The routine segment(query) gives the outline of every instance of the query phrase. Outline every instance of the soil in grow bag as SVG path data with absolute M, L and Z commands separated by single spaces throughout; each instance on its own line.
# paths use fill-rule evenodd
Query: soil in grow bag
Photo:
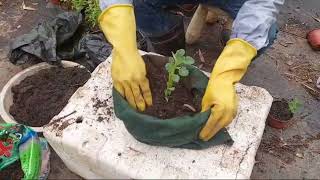
M 175 84 L 176 88 L 169 97 L 169 102 L 166 101 L 164 93 L 166 87 L 167 77 L 167 72 L 165 68 L 168 58 L 154 55 L 144 55 L 143 58 L 145 60 L 147 72 L 147 76 L 149 79 L 153 100 L 153 106 L 149 107 L 143 112 L 138 111 L 131 107 L 128 103 L 115 89 L 113 90 L 114 108 L 115 113 L 118 118 L 123 121 L 126 128 L 131 135 L 136 139 L 141 142 L 152 145 L 192 149 L 204 149 L 215 145 L 224 144 L 232 144 L 232 140 L 226 129 L 223 129 L 213 138 L 208 141 L 202 141 L 198 136 L 200 131 L 207 121 L 211 113 L 210 109 L 204 112 L 200 112 L 201 108 L 200 104 L 208 82 L 208 77 L 195 67 L 190 65 L 185 66 L 189 71 L 189 76 L 185 77 L 181 77 L 180 82 Z
M 188 79 L 182 76 L 180 81 L 175 84 L 175 89 L 169 97 L 168 102 L 165 98 L 165 93 L 166 85 L 168 78 L 168 73 L 165 68 L 163 64 L 157 65 L 151 62 L 149 58 L 159 58 L 159 61 L 167 61 L 167 57 L 147 56 L 143 56 L 146 65 L 147 75 L 148 80 L 149 78 L 150 87 L 152 94 L 153 101 L 153 105 L 147 108 L 144 112 L 146 114 L 163 119 L 168 119 L 181 116 L 187 115 L 191 115 L 195 113 L 200 112 L 201 108 L 201 101 L 202 97 L 195 97 L 194 93 L 192 92 L 191 85 L 188 88 L 188 83 L 182 83 Z
M 54 68 L 46 69 L 42 70 L 35 74 L 26 78 L 17 85 L 12 88 L 13 96 L 13 104 L 10 108 L 10 114 L 14 117 L 17 122 L 30 126 L 38 127 L 46 124 L 65 107 L 68 102 L 70 98 L 79 87 L 85 84 L 90 77 L 90 73 L 86 69 L 77 67 L 62 68 L 60 67 L 52 67 Z
M 270 113 L 274 118 L 286 121 L 290 120 L 293 116 L 292 112 L 290 111 L 288 102 L 286 100 L 282 100 L 280 101 L 274 101 L 272 104 L 270 111 Z
M 10 165 L 4 169 L 0 171 L 0 179 L 3 180 L 19 180 L 23 178 L 24 177 L 24 173 L 21 168 L 21 165 L 19 160 L 17 160 L 17 161 Z

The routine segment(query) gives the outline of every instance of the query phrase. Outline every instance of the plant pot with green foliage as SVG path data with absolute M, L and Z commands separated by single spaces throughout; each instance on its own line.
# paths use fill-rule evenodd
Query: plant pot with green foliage
M 273 102 L 269 113 L 267 121 L 269 126 L 270 126 L 273 128 L 279 129 L 283 129 L 287 128 L 292 120 L 294 114 L 300 109 L 302 105 L 298 99 L 294 99 L 289 102 L 287 100 L 283 99 L 279 100 L 277 100 Z
M 166 57 L 152 54 L 142 55 L 146 65 L 147 75 L 149 81 L 153 99 L 153 105 L 147 108 L 144 112 L 140 112 L 132 108 L 122 96 L 115 90 L 113 91 L 114 105 L 116 116 L 123 121 L 128 131 L 138 140 L 145 143 L 154 145 L 185 148 L 198 149 L 206 148 L 212 145 L 221 144 L 228 142 L 233 142 L 226 130 L 224 129 L 208 142 L 201 141 L 198 137 L 199 132 L 206 122 L 211 112 L 209 110 L 201 113 L 201 103 L 208 81 L 208 77 L 200 70 L 194 66 L 194 59 L 185 55 L 185 50 L 181 49 L 174 53 L 172 53 L 172 57 Z

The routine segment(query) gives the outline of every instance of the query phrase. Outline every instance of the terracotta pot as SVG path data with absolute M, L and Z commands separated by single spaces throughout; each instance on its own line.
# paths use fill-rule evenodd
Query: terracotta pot
M 310 31 L 307 36 L 308 41 L 310 45 L 313 49 L 318 51 L 319 49 L 320 51 L 320 29 L 317 29 Z
M 291 111 L 290 113 L 288 101 L 284 99 L 279 100 L 273 101 L 270 111 L 267 118 L 267 122 L 270 127 L 278 129 L 283 129 L 287 128 L 292 120 L 293 116 L 293 114 Z M 278 115 L 275 115 L 276 114 Z
M 277 118 L 276 118 L 270 114 L 269 113 L 267 120 L 269 126 L 276 129 L 284 129 L 288 127 L 289 126 L 289 122 L 291 122 L 292 118 L 288 120 L 284 121 Z

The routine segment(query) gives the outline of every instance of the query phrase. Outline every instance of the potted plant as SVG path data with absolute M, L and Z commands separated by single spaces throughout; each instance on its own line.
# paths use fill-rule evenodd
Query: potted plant
M 194 59 L 186 55 L 184 50 L 181 49 L 172 54 L 172 58 L 158 55 L 150 54 L 142 56 L 146 65 L 147 77 L 149 81 L 153 99 L 153 105 L 146 108 L 145 112 L 140 112 L 131 107 L 123 97 L 115 90 L 113 90 L 114 108 L 116 116 L 123 121 L 128 131 L 138 140 L 144 143 L 155 145 L 184 148 L 199 149 L 207 148 L 212 145 L 221 144 L 233 141 L 225 129 L 221 131 L 213 138 L 209 141 L 205 142 L 199 139 L 198 135 L 210 115 L 211 111 L 201 112 L 201 103 L 208 81 L 208 77 L 200 70 L 194 66 Z
M 267 121 L 269 126 L 270 126 L 277 129 L 284 129 L 288 127 L 289 123 L 292 119 L 294 114 L 301 108 L 302 104 L 298 99 L 295 98 L 289 102 L 284 99 L 274 101 L 272 104 L 268 117 Z

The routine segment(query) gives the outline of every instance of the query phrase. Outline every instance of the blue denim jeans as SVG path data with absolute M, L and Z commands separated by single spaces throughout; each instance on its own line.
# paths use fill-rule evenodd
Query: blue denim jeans
M 135 8 L 136 21 L 138 29 L 147 37 L 156 37 L 164 35 L 170 31 L 182 18 L 170 12 L 165 8 L 169 6 L 187 4 L 200 4 L 198 3 L 204 4 L 211 5 L 219 8 L 229 13 L 231 17 L 235 19 L 236 16 L 242 6 L 247 0 L 132 0 Z M 275 23 L 271 28 L 269 32 L 269 42 L 270 42 L 268 46 L 270 46 L 276 38 L 277 32 L 277 26 Z M 259 51 L 259 54 L 266 49 L 265 47 Z

